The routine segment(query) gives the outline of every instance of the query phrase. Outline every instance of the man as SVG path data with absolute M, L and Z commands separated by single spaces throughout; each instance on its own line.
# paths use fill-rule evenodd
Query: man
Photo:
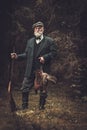
M 43 23 L 39 21 L 34 24 L 33 25 L 34 33 L 34 37 L 27 41 L 27 45 L 24 53 L 22 54 L 11 53 L 11 58 L 16 59 L 22 59 L 26 58 L 27 60 L 26 69 L 23 82 L 21 90 L 22 92 L 22 109 L 27 109 L 28 107 L 28 99 L 31 88 L 34 86 L 35 75 L 35 71 L 41 67 L 42 66 L 44 72 L 50 73 L 49 72 L 50 62 L 56 55 L 57 51 L 56 51 L 57 49 L 55 44 L 51 38 L 46 36 L 44 36 L 44 25 Z M 40 91 L 40 96 L 39 107 L 40 109 L 44 109 L 44 104 L 45 106 L 47 96 L 47 92 Z

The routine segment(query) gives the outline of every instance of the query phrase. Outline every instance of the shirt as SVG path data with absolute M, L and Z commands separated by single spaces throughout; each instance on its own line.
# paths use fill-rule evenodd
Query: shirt
M 39 44 L 43 39 L 43 34 L 38 38 L 36 40 L 36 44 Z

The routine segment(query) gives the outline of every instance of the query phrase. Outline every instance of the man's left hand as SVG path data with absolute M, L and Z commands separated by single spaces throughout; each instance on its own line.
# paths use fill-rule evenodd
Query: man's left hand
M 44 57 L 40 57 L 38 58 L 40 61 L 40 63 L 44 64 L 45 60 Z

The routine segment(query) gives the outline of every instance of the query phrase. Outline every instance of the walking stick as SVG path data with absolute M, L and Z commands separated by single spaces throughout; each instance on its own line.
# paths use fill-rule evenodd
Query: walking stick
M 9 78 L 8 89 L 9 101 L 11 112 L 13 112 L 17 110 L 15 101 L 14 100 L 12 93 L 12 82 L 13 72 L 13 68 L 14 60 L 12 59 L 10 60 L 9 71 Z

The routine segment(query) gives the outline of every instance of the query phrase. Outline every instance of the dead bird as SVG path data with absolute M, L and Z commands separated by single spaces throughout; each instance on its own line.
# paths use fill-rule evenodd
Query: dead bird
M 57 78 L 56 77 L 44 72 L 43 71 L 42 69 L 38 69 L 35 73 L 35 77 L 34 86 L 35 90 L 37 90 L 43 87 L 45 90 L 48 83 L 48 81 L 50 81 L 54 83 L 58 82 L 57 81 Z

